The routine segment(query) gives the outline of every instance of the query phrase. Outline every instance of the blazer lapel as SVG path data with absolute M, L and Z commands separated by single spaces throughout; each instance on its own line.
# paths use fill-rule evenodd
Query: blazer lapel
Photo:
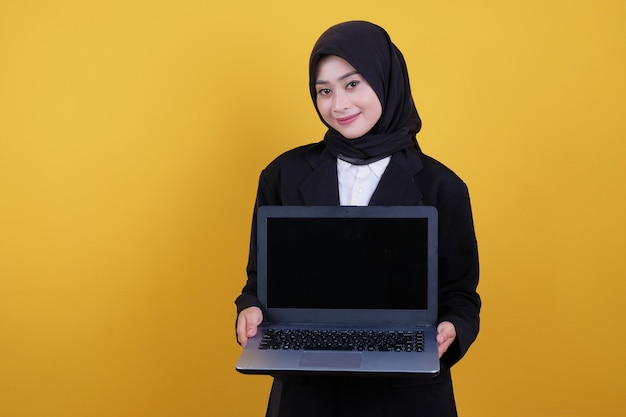
M 379 183 L 368 205 L 420 205 L 422 201 L 422 192 L 413 180 L 414 175 L 424 167 L 416 149 L 411 148 L 407 151 L 394 154 Z M 300 184 L 299 189 L 305 205 L 339 205 L 339 199 L 336 158 L 326 150 L 308 159 L 314 168 L 312 173 Z
M 305 205 L 339 205 L 339 198 L 337 172 L 336 160 L 329 152 L 324 152 L 313 172 L 300 184 L 299 189 Z
M 423 199 L 421 191 L 415 182 L 413 178 L 416 173 L 421 170 L 423 166 L 416 150 L 412 149 L 408 152 L 402 152 L 394 154 L 381 179 L 370 201 L 369 205 L 375 206 L 388 205 L 420 205 Z M 415 152 L 415 155 L 409 154 Z

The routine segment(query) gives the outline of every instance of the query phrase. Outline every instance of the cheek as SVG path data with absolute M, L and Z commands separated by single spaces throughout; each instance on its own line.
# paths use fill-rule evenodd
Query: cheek
M 372 109 L 374 113 L 378 114 L 378 118 L 379 117 L 383 114 L 383 106 L 378 98 L 378 97 L 374 91 L 375 90 L 372 90 L 372 94 L 370 97 L 370 101 L 372 104 Z
M 325 104 L 326 100 L 320 99 L 316 99 L 316 106 L 318 110 L 320 113 L 324 113 L 326 111 Z
M 371 117 L 378 119 L 382 114 L 382 106 L 380 101 L 378 97 L 374 91 L 370 89 L 366 94 L 362 96 L 361 103 L 363 107 L 367 109 Z
M 324 120 L 328 123 L 330 118 L 329 111 L 329 107 L 326 100 L 317 100 L 316 102 L 316 106 L 318 111 Z
M 370 111 L 370 116 L 377 121 L 379 120 L 382 115 L 382 106 L 379 101 L 377 96 L 374 93 L 373 97 L 369 97 L 369 105 L 368 107 Z
M 376 109 L 376 115 L 377 113 L 376 120 L 378 121 L 382 115 L 382 105 L 378 102 Z

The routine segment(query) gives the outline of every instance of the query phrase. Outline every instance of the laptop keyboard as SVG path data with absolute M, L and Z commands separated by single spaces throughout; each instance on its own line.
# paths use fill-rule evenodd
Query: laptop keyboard
M 424 337 L 421 331 L 377 331 L 355 330 L 307 330 L 285 329 L 267 329 L 258 349 L 307 350 L 361 351 L 423 352 L 424 347 Z

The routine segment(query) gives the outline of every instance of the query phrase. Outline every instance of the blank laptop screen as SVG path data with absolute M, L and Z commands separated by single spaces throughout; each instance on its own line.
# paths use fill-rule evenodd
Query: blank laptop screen
M 428 226 L 426 218 L 369 218 L 268 218 L 267 231 L 267 307 L 274 308 L 370 309 L 403 309 L 423 310 L 427 308 L 427 292 Z

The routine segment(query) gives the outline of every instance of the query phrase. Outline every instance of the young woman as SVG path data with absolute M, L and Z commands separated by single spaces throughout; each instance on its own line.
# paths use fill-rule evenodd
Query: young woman
M 266 416 L 296 417 L 317 416 L 431 416 L 444 417 L 457 415 L 449 368 L 464 356 L 478 334 L 481 301 L 476 291 L 478 280 L 478 256 L 468 191 L 463 181 L 441 163 L 423 154 L 415 139 L 422 123 L 413 102 L 405 60 L 384 29 L 369 22 L 353 21 L 335 25 L 322 34 L 311 52 L 309 72 L 309 87 L 315 108 L 328 130 L 321 142 L 298 147 L 281 155 L 266 167 L 260 175 L 255 211 L 261 205 L 431 205 L 439 211 L 439 310 L 438 341 L 441 371 L 437 377 L 430 379 L 408 378 L 361 378 L 306 376 L 274 378 Z M 239 343 L 245 345 L 249 337 L 254 336 L 263 317 L 256 295 L 256 215 L 254 213 L 247 282 L 236 302 L 238 314 L 237 335 Z

